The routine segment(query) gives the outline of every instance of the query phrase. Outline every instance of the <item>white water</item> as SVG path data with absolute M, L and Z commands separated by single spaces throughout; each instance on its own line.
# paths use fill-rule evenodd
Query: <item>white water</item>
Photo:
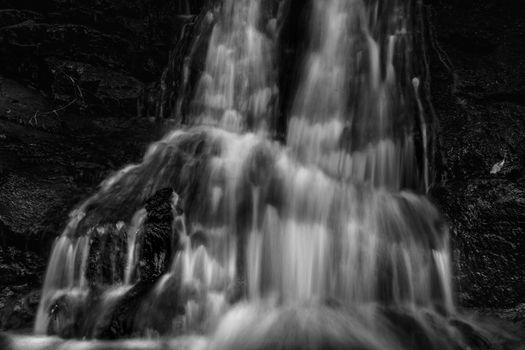
M 264 34 L 258 24 L 261 19 L 261 0 L 224 0 L 210 39 L 206 62 L 206 69 L 201 76 L 194 102 L 195 108 L 199 116 L 199 123 L 217 125 L 225 129 L 236 131 L 242 131 L 249 127 L 264 129 L 272 106 L 271 101 L 278 93 L 275 81 L 275 71 L 272 65 L 274 49 L 272 39 Z
M 205 347 L 212 349 L 292 347 L 294 334 L 312 340 L 308 348 L 360 346 L 367 349 L 403 349 L 404 333 L 396 331 L 395 317 L 384 310 L 400 310 L 425 333 L 434 348 L 453 346 L 431 327 L 432 319 L 442 322 L 455 313 L 447 230 L 432 203 L 413 191 L 428 186 L 427 160 L 419 171 L 415 153 L 414 127 L 418 105 L 418 85 L 410 73 L 408 4 L 395 1 L 327 0 L 313 2 L 308 47 L 297 91 L 290 113 L 286 146 L 270 139 L 268 129 L 276 109 L 275 18 L 263 23 L 261 10 L 264 0 L 225 0 L 214 15 L 216 23 L 210 39 L 206 67 L 199 82 L 193 106 L 198 126 L 172 132 L 149 148 L 141 164 L 125 168 L 103 183 L 100 190 L 76 211 L 62 236 L 56 242 L 49 265 L 34 331 L 45 334 L 50 325 L 49 309 L 60 295 L 80 295 L 80 304 L 92 290 L 86 281 L 90 237 L 101 230 L 109 219 L 128 223 L 109 227 L 112 233 L 127 232 L 126 252 L 122 270 L 119 286 L 108 286 L 101 303 L 112 307 L 144 277 L 133 272 L 139 262 L 137 241 L 148 213 L 141 206 L 155 191 L 168 187 L 187 189 L 184 184 L 194 181 L 198 192 L 189 192 L 198 202 L 183 216 L 176 219 L 174 225 L 180 226 L 180 249 L 174 256 L 170 269 L 158 279 L 144 303 L 142 316 L 160 316 L 170 330 L 167 335 L 200 334 L 207 336 Z M 157 306 L 172 299 L 184 307 L 183 316 Z M 143 329 L 145 320 L 135 320 L 138 334 L 151 334 L 155 329 Z M 454 331 L 444 324 L 441 332 L 453 338 Z M 420 122 L 423 138 L 426 143 L 425 123 Z
M 127 248 L 127 258 L 125 270 L 124 283 L 126 285 L 130 285 L 136 262 L 137 257 L 136 250 L 137 236 L 139 232 L 143 225 L 144 221 L 146 217 L 146 209 L 142 209 L 137 211 L 133 217 L 131 223 L 131 225 L 128 231 Z

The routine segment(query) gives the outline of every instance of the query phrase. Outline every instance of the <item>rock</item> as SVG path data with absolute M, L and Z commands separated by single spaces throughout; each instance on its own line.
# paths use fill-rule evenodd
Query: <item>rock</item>
M 33 118 L 36 111 L 47 111 L 54 108 L 54 103 L 38 91 L 24 86 L 11 80 L 0 77 L 0 239 L 2 249 L 31 253 L 39 258 L 41 266 L 32 265 L 33 258 L 27 258 L 21 252 L 19 258 L 1 262 L 0 297 L 19 308 L 0 308 L 0 329 L 16 329 L 30 327 L 34 316 L 34 309 L 23 306 L 25 296 L 35 290 L 40 290 L 45 268 L 53 239 L 60 234 L 68 218 L 68 212 L 84 199 L 94 192 L 97 185 L 113 169 L 120 167 L 141 156 L 146 145 L 159 136 L 159 126 L 144 120 L 131 119 L 127 121 L 114 117 L 106 117 L 102 124 L 96 116 L 90 119 L 77 115 L 75 109 L 65 109 L 57 114 L 46 114 Z M 33 275 L 19 275 L 20 263 L 31 264 L 26 267 Z M 0 253 L 3 258 L 9 256 Z
M 182 213 L 181 209 L 176 206 L 177 195 L 172 189 L 167 188 L 157 191 L 145 204 L 147 215 L 142 230 L 139 231 L 137 239 L 138 263 L 138 271 L 139 281 L 124 296 L 115 306 L 112 312 L 101 322 L 96 326 L 94 333 L 96 338 L 109 339 L 115 339 L 125 336 L 130 336 L 137 332 L 151 328 L 163 333 L 167 332 L 170 327 L 169 316 L 181 312 L 178 303 L 178 283 L 175 284 L 175 290 L 170 289 L 170 294 L 163 297 L 159 295 L 155 297 L 151 294 L 152 289 L 157 283 L 159 278 L 168 271 L 174 253 L 178 248 L 179 232 L 173 232 L 172 225 L 174 220 L 173 210 Z M 111 254 L 115 254 L 115 250 L 106 248 Z M 158 317 L 153 317 L 151 313 L 158 314 Z M 95 262 L 95 266 L 99 266 L 101 262 Z M 168 313 L 167 308 L 174 310 Z
M 0 78 L 0 195 L 1 201 L 0 219 L 11 232 L 19 233 L 21 238 L 30 233 L 42 238 L 43 234 L 58 235 L 67 218 L 67 213 L 80 201 L 93 192 L 95 186 L 113 170 L 139 158 L 148 143 L 159 136 L 162 127 L 145 120 L 132 119 L 124 121 L 118 117 L 105 117 L 103 123 L 96 117 L 87 119 L 68 109 L 61 111 L 58 115 L 45 113 L 34 118 L 35 112 L 53 108 L 53 103 L 37 91 L 23 86 L 8 79 Z
M 525 222 L 525 203 L 522 199 L 525 195 L 524 189 L 508 181 L 494 180 L 479 180 L 471 183 L 461 182 L 454 184 L 449 184 L 444 193 L 436 197 L 449 217 L 453 235 L 453 241 L 456 253 L 458 285 L 461 301 L 465 305 L 478 306 L 509 307 L 521 302 L 524 296 L 521 288 L 523 281 L 523 248 L 525 244 L 519 222 Z
M 188 17 L 175 47 L 171 50 L 168 63 L 162 75 L 160 86 L 158 86 L 155 92 L 155 101 L 156 111 L 160 117 L 175 119 L 178 124 L 186 123 L 191 124 L 193 120 L 186 120 L 191 117 L 190 111 L 191 107 L 191 102 L 196 91 L 201 74 L 204 69 L 209 38 L 213 29 L 213 16 L 210 12 L 202 11 L 200 15 L 195 17 Z
M 147 214 L 144 222 L 137 234 L 136 253 L 138 257 L 137 266 L 138 279 L 155 281 L 162 274 L 166 272 L 169 267 L 173 253 L 178 249 L 179 235 L 176 228 L 172 226 L 174 221 L 173 210 L 183 213 L 176 203 L 179 197 L 172 189 L 167 188 L 158 191 L 146 201 L 145 206 Z M 86 227 L 85 231 L 76 232 L 79 234 L 86 234 L 91 237 L 87 271 L 87 278 L 92 286 L 105 288 L 123 282 L 122 278 L 125 273 L 128 251 L 128 226 L 107 222 L 107 218 L 96 217 L 96 208 L 92 215 L 93 220 L 88 220 L 88 223 L 101 221 L 93 227 Z
M 487 325 L 487 329 L 494 329 L 505 330 L 514 337 L 506 339 L 503 336 L 498 339 L 510 349 L 521 349 L 516 345 L 521 345 L 525 344 L 525 304 L 521 304 L 511 308 L 471 308 L 470 310 L 475 316 L 479 324 L 483 324 Z
M 100 339 L 115 339 L 133 336 L 135 331 L 135 323 L 137 315 L 139 314 L 142 303 L 146 298 L 154 285 L 154 283 L 150 280 L 144 280 L 136 284 L 118 303 L 115 307 L 113 312 L 99 325 L 95 331 L 94 336 Z
M 19 329 L 31 329 L 38 305 L 40 296 L 40 288 L 41 280 L 45 267 L 45 261 L 33 252 L 29 251 L 24 252 L 11 246 L 0 247 L 0 274 L 2 278 L 0 281 L 0 329 L 4 330 Z
M 171 279 L 165 287 L 164 292 L 159 294 L 153 293 L 153 289 L 157 284 L 157 280 L 143 280 L 134 285 L 132 289 L 118 302 L 113 311 L 105 321 L 100 324 L 95 333 L 95 337 L 101 339 L 118 339 L 123 337 L 138 336 L 142 336 L 155 333 L 159 335 L 172 334 L 175 329 L 173 328 L 174 324 L 185 313 L 185 303 L 186 299 L 182 297 L 179 281 Z
M 127 234 L 125 229 L 120 229 L 112 223 L 98 225 L 90 234 L 91 239 L 86 276 L 92 287 L 111 286 L 123 282 L 127 258 Z
M 22 78 L 35 83 L 40 88 L 48 91 L 51 73 L 45 63 L 45 56 L 63 57 L 88 63 L 101 64 L 105 66 L 120 69 L 130 64 L 128 55 L 130 43 L 120 37 L 103 33 L 85 26 L 73 24 L 59 24 L 37 23 L 30 20 L 15 25 L 0 28 L 0 51 L 1 55 L 0 62 L 7 74 L 15 72 Z
M 129 44 L 124 40 L 116 36 L 109 35 L 83 25 L 73 24 L 59 24 L 39 23 L 32 20 L 28 20 L 17 24 L 1 28 L 0 33 L 4 51 L 11 49 L 15 51 L 10 54 L 16 54 L 18 50 L 26 50 L 25 53 L 32 53 L 46 56 L 51 55 L 82 58 L 89 60 L 97 60 L 118 65 L 118 63 L 123 57 Z M 7 60 L 8 56 L 3 59 Z
M 142 96 L 144 87 L 142 83 L 133 77 L 110 70 L 82 62 L 68 61 L 51 58 L 47 60 L 53 76 L 53 79 L 50 86 L 54 99 L 60 101 L 65 104 L 70 103 L 75 103 L 89 114 L 102 114 L 107 115 L 118 111 L 123 118 L 125 116 L 132 117 L 137 115 L 137 106 Z
M 15 81 L 0 76 L 0 118 L 10 122 L 42 130 L 58 132 L 60 128 L 60 119 L 54 114 L 48 112 L 54 109 L 53 104 L 41 94 L 38 90 L 25 87 Z M 7 134 L 3 133 L 6 136 L 1 140 L 6 142 Z
M 96 192 L 96 186 L 113 171 L 129 163 L 139 161 L 148 143 L 160 138 L 167 126 L 142 117 L 155 117 L 157 113 L 152 100 L 145 97 L 144 86 L 156 86 L 168 59 L 168 53 L 175 38 L 179 37 L 184 25 L 192 15 L 200 11 L 202 1 L 184 1 L 100 0 L 87 2 L 82 0 L 43 0 L 39 1 L 17 0 L 0 0 L 0 239 L 3 248 L 29 252 L 47 261 L 53 239 L 60 234 L 67 220 L 69 211 L 90 195 Z M 20 317 L 5 309 L 0 309 L 0 329 L 25 327 L 29 313 Z M 45 267 L 28 267 L 39 279 L 15 293 L 17 299 L 8 299 L 16 304 L 34 289 L 40 290 Z M 16 281 L 17 261 L 10 261 L 1 266 L 12 288 L 28 284 L 26 277 Z M 119 271 L 90 271 L 110 283 Z M 0 299 L 5 295 L 12 298 L 12 290 L 4 288 L 0 280 Z M 97 243 L 110 248 L 120 241 L 111 239 Z
M 426 0 L 431 35 L 430 70 L 432 77 L 432 98 L 440 126 L 438 133 L 443 163 L 440 173 L 442 180 L 440 186 L 431 192 L 447 218 L 451 227 L 460 303 L 465 306 L 510 308 L 525 302 L 525 128 L 523 99 L 519 98 L 525 76 L 525 46 L 523 42 L 525 27 L 522 20 L 525 10 L 520 1 L 509 1 L 502 4 L 490 0 L 457 2 L 444 0 Z M 491 172 L 495 164 L 501 164 L 497 171 Z
M 3 333 L 0 333 L 0 348 L 6 350 L 10 350 L 12 349 L 11 345 L 11 341 L 7 335 Z
M 170 48 L 172 40 L 178 36 L 182 29 L 181 23 L 185 21 L 184 16 L 199 13 L 202 6 L 202 1 L 192 1 L 188 9 L 182 1 L 157 1 L 147 4 L 140 0 L 122 1 L 100 1 L 87 3 L 77 0 L 64 2 L 59 0 L 46 0 L 38 3 L 34 3 L 4 1 L 2 8 L 12 8 L 11 14 L 3 16 L 9 18 L 13 17 L 18 20 L 5 20 L 5 26 L 19 24 L 25 20 L 33 20 L 40 25 L 50 26 L 50 33 L 77 30 L 70 25 L 82 27 L 87 31 L 87 41 L 74 42 L 66 41 L 62 42 L 58 51 L 63 58 L 79 61 L 78 56 L 91 57 L 88 47 L 94 43 L 91 39 L 101 35 L 112 38 L 120 42 L 126 42 L 127 50 L 116 52 L 121 48 L 116 46 L 106 46 L 107 53 L 117 53 L 121 59 L 113 62 L 139 79 L 150 82 L 158 80 L 168 58 L 167 54 Z M 72 35 L 52 35 L 53 39 L 60 41 L 72 39 Z M 41 58 L 49 55 L 49 51 L 39 51 L 36 56 Z M 77 49 L 79 53 L 70 51 L 64 54 L 63 49 Z M 28 14 L 23 15 L 17 14 L 22 12 L 37 13 L 32 16 Z M 100 57 L 101 50 L 92 52 Z M 25 40 L 27 33 L 18 37 Z M 50 41 L 44 39 L 43 44 Z M 83 61 L 87 64 L 92 61 Z
M 24 251 L 8 245 L 3 245 L 0 248 L 0 270 L 2 277 L 0 284 L 0 286 L 12 286 L 30 284 L 39 284 L 42 277 L 41 273 L 45 268 L 45 260 L 30 250 Z
M 174 221 L 173 208 L 176 202 L 178 196 L 172 189 L 168 188 L 157 191 L 147 202 L 145 206 L 147 212 L 147 216 L 144 225 L 143 230 L 139 232 L 138 241 L 139 258 L 138 267 L 138 273 L 141 280 L 155 280 L 168 270 L 174 254 L 178 248 L 179 240 L 179 232 L 173 232 L 172 225 Z
M 38 21 L 42 19 L 42 15 L 36 12 L 32 11 L 13 9 L 0 9 L 0 28 L 17 24 L 24 22 L 29 20 Z
M 9 288 L 7 287 L 0 290 L 1 297 L 0 298 L 0 328 L 4 330 L 18 330 L 22 329 L 27 330 L 31 330 L 33 325 L 34 319 L 38 306 L 40 294 L 40 290 L 35 288 L 22 285 Z

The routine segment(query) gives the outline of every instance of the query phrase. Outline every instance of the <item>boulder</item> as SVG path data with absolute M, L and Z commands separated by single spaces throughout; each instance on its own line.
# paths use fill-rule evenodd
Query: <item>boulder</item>
M 174 219 L 173 208 L 176 204 L 177 194 L 170 188 L 166 188 L 158 191 L 147 201 L 145 207 L 147 211 L 147 215 L 143 229 L 139 232 L 138 241 L 139 260 L 138 263 L 138 275 L 141 280 L 155 280 L 168 271 L 174 254 L 178 248 L 179 242 L 179 234 L 173 226 Z M 178 206 L 177 210 L 182 214 L 182 209 Z

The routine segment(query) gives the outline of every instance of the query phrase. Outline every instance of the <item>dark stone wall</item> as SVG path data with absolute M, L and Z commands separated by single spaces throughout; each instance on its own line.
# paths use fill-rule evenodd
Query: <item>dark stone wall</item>
M 442 163 L 438 170 L 441 176 L 441 183 L 432 193 L 450 223 L 457 270 L 457 286 L 460 304 L 471 307 L 514 307 L 525 302 L 525 20 L 525 8 L 522 1 L 478 0 L 424 0 L 426 7 L 432 95 L 433 104 L 440 124 L 438 133 Z

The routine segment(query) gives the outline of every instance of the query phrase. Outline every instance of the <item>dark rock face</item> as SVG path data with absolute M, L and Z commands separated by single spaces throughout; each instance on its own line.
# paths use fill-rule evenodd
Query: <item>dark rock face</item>
M 173 231 L 174 209 L 181 215 L 182 209 L 176 206 L 174 199 L 177 195 L 170 187 L 156 192 L 145 204 L 147 215 L 143 228 L 139 233 L 137 246 L 138 254 L 138 269 L 139 282 L 133 286 L 115 306 L 113 311 L 108 315 L 107 319 L 100 322 L 93 333 L 96 338 L 115 339 L 132 335 L 136 332 L 151 327 L 137 327 L 137 324 L 151 326 L 151 321 L 154 317 L 161 318 L 166 314 L 175 314 L 179 310 L 177 293 L 171 293 L 168 298 L 160 298 L 153 300 L 147 298 L 161 275 L 167 272 L 173 256 L 178 247 L 179 233 Z M 154 329 L 158 329 L 163 324 L 159 321 Z M 164 327 L 169 327 L 169 322 L 165 322 Z M 170 308 L 175 311 L 170 313 Z M 177 292 L 179 286 L 175 288 Z
M 86 277 L 93 286 L 104 285 L 111 285 L 122 282 L 122 275 L 123 277 L 126 264 L 127 244 L 127 236 L 125 230 L 120 230 L 112 224 L 100 226 L 98 230 L 94 230 L 91 234 L 90 247 Z
M 138 240 L 139 252 L 139 264 L 138 271 L 139 275 L 142 280 L 155 280 L 168 270 L 171 259 L 178 246 L 179 236 L 177 232 L 172 232 L 172 225 L 174 220 L 172 207 L 174 204 L 173 196 L 176 195 L 170 187 L 159 191 L 151 198 L 147 202 L 145 207 L 148 213 L 145 221 L 143 230 L 139 234 Z
M 44 267 L 45 261 L 35 253 L 29 252 L 24 252 L 13 247 L 2 247 L 0 249 L 0 293 L 0 329 L 26 329 L 31 328 L 38 304 L 40 296 L 41 276 L 39 273 Z
M 131 73 L 140 80 L 149 82 L 157 80 L 167 61 L 167 55 L 172 43 L 178 36 L 181 24 L 179 18 L 199 13 L 204 1 L 152 1 L 135 0 L 127 1 L 119 0 L 75 1 L 46 0 L 37 2 L 31 1 L 9 1 L 5 0 L 0 2 L 0 8 L 4 8 L 0 14 L 2 49 L 8 56 L 4 56 L 3 60 L 11 62 L 14 66 L 21 68 L 23 64 L 19 57 L 18 62 L 9 60 L 22 50 L 36 62 L 48 56 L 67 57 L 72 60 L 103 65 Z
M 95 337 L 103 339 L 116 339 L 132 335 L 136 327 L 134 327 L 136 315 L 140 312 L 141 302 L 147 297 L 153 286 L 152 281 L 141 281 L 134 286 L 115 307 L 115 310 L 95 332 Z
M 127 262 L 127 232 L 123 225 L 108 223 L 98 226 L 89 232 L 90 244 L 86 275 L 90 288 L 84 298 L 77 295 L 65 295 L 53 301 L 49 309 L 50 323 L 47 332 L 65 338 L 96 338 L 113 339 L 135 335 L 141 335 L 144 330 L 153 329 L 162 332 L 170 328 L 170 315 L 176 315 L 184 311 L 184 307 L 180 305 L 178 295 L 180 286 L 179 281 L 174 280 L 167 284 L 166 292 L 155 298 L 150 297 L 160 277 L 168 272 L 172 258 L 178 247 L 179 233 L 173 224 L 176 216 L 182 214 L 182 209 L 178 205 L 178 196 L 170 187 L 158 191 L 145 202 L 146 216 L 143 224 L 137 233 L 137 242 L 134 254 L 137 258 L 136 269 L 131 277 L 136 282 L 133 286 L 124 284 L 123 278 Z
M 34 255 L 40 262 L 30 267 L 30 280 L 16 281 L 0 277 L 0 329 L 26 328 L 31 326 L 35 308 L 27 297 L 40 290 L 52 241 L 63 229 L 69 211 L 96 190 L 96 186 L 113 171 L 128 163 L 139 161 L 149 143 L 160 138 L 167 126 L 150 120 L 157 115 L 155 104 L 159 90 L 158 82 L 169 58 L 169 51 L 180 36 L 184 25 L 199 13 L 204 1 L 84 0 L 65 1 L 61 0 L 23 1 L 0 0 L 0 238 L 3 260 L 12 255 L 6 251 L 14 250 L 20 257 L 16 262 L 24 261 L 24 254 Z M 15 268 L 15 260 L 1 261 L 2 268 Z M 114 278 L 106 273 L 107 280 Z
M 513 307 L 525 301 L 525 118 L 525 95 L 522 90 L 525 79 L 525 25 L 523 21 L 525 10 L 521 1 L 467 1 L 427 0 L 426 4 L 431 37 L 430 58 L 433 103 L 440 123 L 439 137 L 443 162 L 441 170 L 442 184 L 432 192 L 450 222 L 457 265 L 457 284 L 461 304 L 468 306 Z
M 21 251 L 32 250 L 42 254 L 47 259 L 52 239 L 58 235 L 67 219 L 67 214 L 75 205 L 94 191 L 96 185 L 113 170 L 137 159 L 142 153 L 147 144 L 161 133 L 162 128 L 143 119 L 123 120 L 117 116 L 105 119 L 90 119 L 81 113 L 73 112 L 35 116 L 35 111 L 53 109 L 53 102 L 43 96 L 37 91 L 26 87 L 12 80 L 0 77 L 0 239 L 4 247 L 12 246 Z M 44 274 L 41 269 L 37 274 Z

